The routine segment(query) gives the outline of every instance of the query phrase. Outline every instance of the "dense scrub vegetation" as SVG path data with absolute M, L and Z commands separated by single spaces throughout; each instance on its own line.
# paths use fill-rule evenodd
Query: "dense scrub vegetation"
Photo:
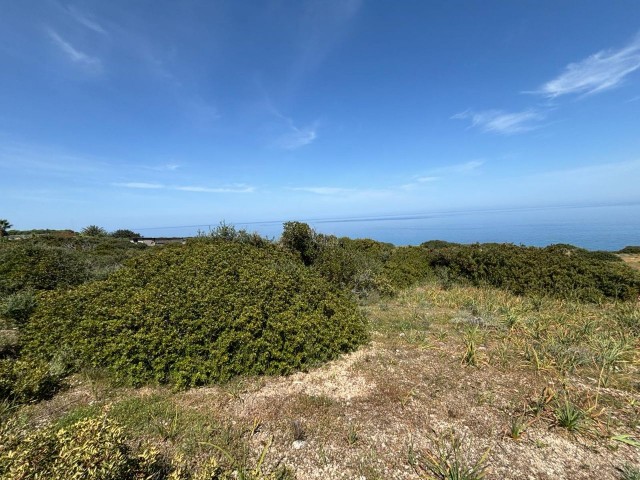
M 621 262 L 619 258 L 606 252 L 591 252 L 566 245 L 555 245 L 544 248 L 522 247 L 506 244 L 474 244 L 476 245 L 448 247 L 434 251 L 429 262 L 434 269 L 446 270 L 449 275 L 456 279 L 464 279 L 477 286 L 486 285 L 502 288 L 519 295 L 551 296 L 588 301 L 599 301 L 607 298 L 623 300 L 635 299 L 640 292 L 640 276 Z
M 193 467 L 140 445 L 108 415 L 87 417 L 63 427 L 52 425 L 37 429 L 19 423 L 13 409 L 56 395 L 71 372 L 103 375 L 124 385 L 169 384 L 179 389 L 228 380 L 236 376 L 287 373 L 327 361 L 368 341 L 367 325 L 353 299 L 369 304 L 380 297 L 390 297 L 415 284 L 431 285 L 420 304 L 469 310 L 456 321 L 496 325 L 510 334 L 502 343 L 537 365 L 573 372 L 595 368 L 601 385 L 623 381 L 622 366 L 631 361 L 640 326 L 637 305 L 630 302 L 640 295 L 640 276 L 611 252 L 593 252 L 564 244 L 540 248 L 500 244 L 463 245 L 435 240 L 404 248 L 368 239 L 353 239 L 317 234 L 307 223 L 287 222 L 279 242 L 225 224 L 184 244 L 150 248 L 127 241 L 135 233 L 124 229 L 110 234 L 92 225 L 80 235 L 69 232 L 39 235 L 16 241 L 0 240 L 0 478 L 185 478 L 244 478 L 248 479 L 291 478 L 284 467 L 268 477 L 257 469 L 243 471 L 235 465 L 220 466 L 214 457 Z M 472 285 L 507 299 L 488 306 L 468 294 Z M 413 304 L 407 318 L 424 319 Z M 607 314 L 599 312 L 597 302 L 609 302 Z M 637 247 L 627 247 L 618 253 L 636 253 Z M 556 306 L 566 304 L 572 308 L 571 313 Z
M 361 344 L 367 337 L 365 324 L 355 305 L 342 293 L 299 263 L 290 255 L 270 244 L 261 248 L 249 244 L 214 240 L 165 247 L 135 259 L 103 281 L 93 282 L 68 291 L 47 292 L 40 297 L 39 306 L 26 327 L 26 352 L 31 356 L 63 363 L 72 369 L 103 366 L 117 379 L 125 384 L 170 383 L 180 388 L 227 380 L 237 375 L 286 373 L 328 360 Z
M 446 286 L 461 283 L 502 288 L 519 295 L 547 296 L 596 302 L 607 298 L 623 300 L 635 299 L 640 293 L 640 275 L 624 264 L 618 256 L 610 252 L 590 251 L 569 245 L 554 245 L 543 248 L 518 246 L 510 244 L 481 244 L 463 245 L 440 241 L 425 242 L 419 247 L 399 247 L 371 240 L 355 240 L 317 234 L 306 225 L 290 221 L 286 226 L 282 241 L 284 246 L 298 253 L 303 262 L 319 272 L 331 282 L 350 290 L 361 298 L 380 295 L 387 295 L 426 279 L 438 279 Z
M 65 288 L 82 283 L 89 279 L 89 269 L 85 259 L 75 251 L 69 249 L 28 242 L 7 242 L 0 250 L 0 295 L 9 295 L 25 289 L 40 290 L 52 290 L 58 288 Z
M 106 277 L 109 273 L 118 269 L 126 260 L 142 253 L 145 247 L 115 238 L 98 238 L 80 237 L 69 231 L 45 233 L 15 241 L 0 241 L 0 400 L 18 404 L 36 401 L 49 396 L 60 387 L 63 372 L 45 361 L 19 359 L 23 342 L 23 328 L 37 306 L 39 294 L 45 291 L 64 291 L 84 283 Z

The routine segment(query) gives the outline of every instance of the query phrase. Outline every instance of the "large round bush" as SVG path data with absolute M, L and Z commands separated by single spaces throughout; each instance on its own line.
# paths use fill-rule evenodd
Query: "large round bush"
M 365 322 L 357 308 L 347 297 L 304 266 L 292 255 L 271 244 L 261 247 L 241 243 L 211 240 L 163 247 L 136 258 L 105 280 L 86 284 L 65 292 L 54 291 L 42 294 L 38 309 L 27 324 L 25 353 L 46 359 L 67 362 L 76 368 L 95 367 L 108 369 L 116 379 L 130 385 L 146 383 L 171 383 L 181 388 L 226 380 L 237 375 L 286 373 L 328 360 L 353 349 L 367 339 Z
M 89 267 L 79 253 L 63 248 L 35 244 L 28 240 L 8 242 L 0 247 L 0 295 L 9 295 L 24 289 L 43 290 L 50 290 L 58 288 L 65 288 L 79 284 L 89 279 Z

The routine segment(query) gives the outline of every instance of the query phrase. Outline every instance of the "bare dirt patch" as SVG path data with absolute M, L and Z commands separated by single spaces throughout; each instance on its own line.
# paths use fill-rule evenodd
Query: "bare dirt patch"
M 620 257 L 630 266 L 635 269 L 640 270 L 640 254 L 619 254 L 619 258 Z

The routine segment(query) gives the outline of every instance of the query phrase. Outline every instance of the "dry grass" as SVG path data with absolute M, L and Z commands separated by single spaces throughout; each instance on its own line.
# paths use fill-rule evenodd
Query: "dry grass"
M 640 270 L 640 254 L 619 254 L 619 255 L 627 264 L 633 268 Z
M 297 479 L 429 479 L 439 458 L 472 466 L 482 459 L 482 472 L 487 479 L 618 479 L 622 467 L 640 465 L 640 449 L 632 443 L 640 438 L 639 305 L 587 305 L 544 299 L 523 299 L 498 290 L 456 287 L 445 290 L 433 283 L 405 291 L 396 298 L 364 307 L 374 331 L 371 345 L 315 370 L 284 377 L 239 379 L 226 385 L 174 393 L 159 389 L 121 390 L 105 388 L 100 379 L 78 377 L 76 386 L 50 401 L 26 408 L 22 414 L 39 422 L 64 422 L 111 403 L 111 412 L 136 435 L 160 446 L 169 454 L 190 455 L 194 462 L 224 450 L 240 462 L 255 463 L 268 444 L 263 469 L 267 471 L 283 464 L 292 468 Z M 474 361 L 468 361 L 471 342 Z

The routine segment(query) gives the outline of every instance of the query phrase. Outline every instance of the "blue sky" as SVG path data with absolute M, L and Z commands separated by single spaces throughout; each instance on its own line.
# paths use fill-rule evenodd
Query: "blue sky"
M 0 180 L 0 217 L 9 219 L 17 228 L 79 228 L 96 223 L 109 229 L 235 223 L 301 219 L 352 218 L 573 205 L 640 204 L 640 3 L 635 0 L 605 1 L 305 1 L 127 1 L 0 0 Z

